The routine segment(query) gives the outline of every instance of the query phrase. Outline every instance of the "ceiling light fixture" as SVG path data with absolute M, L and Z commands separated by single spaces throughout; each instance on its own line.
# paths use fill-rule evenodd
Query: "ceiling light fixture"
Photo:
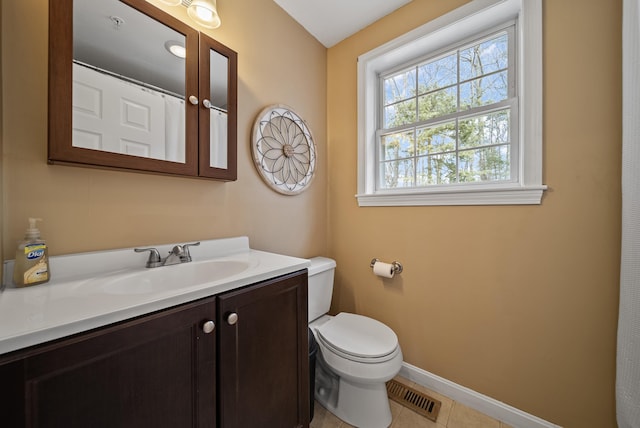
M 192 0 L 188 7 L 187 11 L 190 18 L 203 27 L 213 29 L 217 28 L 221 25 L 221 21 L 217 11 L 217 7 L 216 0 Z
M 217 0 L 156 0 L 162 3 L 171 6 L 176 6 L 181 5 L 187 8 L 188 16 L 198 24 L 203 27 L 213 29 L 218 28 L 221 24 L 221 20 L 217 11 Z
M 186 58 L 186 50 L 184 46 L 181 42 L 170 40 L 165 43 L 165 48 L 172 54 L 177 57 L 182 59 Z

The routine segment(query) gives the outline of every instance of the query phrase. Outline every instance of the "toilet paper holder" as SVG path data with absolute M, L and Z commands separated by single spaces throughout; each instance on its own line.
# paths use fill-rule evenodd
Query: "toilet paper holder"
M 401 263 L 396 261 L 394 261 L 390 264 L 394 267 L 393 268 L 395 274 L 399 274 L 403 272 L 403 267 Z M 373 268 L 376 262 L 381 261 L 377 258 L 373 258 L 370 263 L 370 267 Z

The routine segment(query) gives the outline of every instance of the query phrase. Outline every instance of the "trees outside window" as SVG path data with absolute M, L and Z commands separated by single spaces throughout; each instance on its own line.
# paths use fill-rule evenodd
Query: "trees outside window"
M 511 130 L 514 111 L 511 105 L 515 96 L 514 71 L 509 57 L 512 32 L 510 28 L 458 47 L 438 56 L 381 77 L 382 126 L 379 132 L 380 155 L 379 186 L 383 188 L 407 188 L 460 183 L 509 181 L 512 177 L 511 147 L 517 138 Z

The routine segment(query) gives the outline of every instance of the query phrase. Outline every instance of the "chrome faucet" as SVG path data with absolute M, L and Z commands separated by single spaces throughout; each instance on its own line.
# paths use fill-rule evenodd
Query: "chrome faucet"
M 193 260 L 188 249 L 192 246 L 196 246 L 200 245 L 200 242 L 185 244 L 176 244 L 169 253 L 168 256 L 162 259 L 157 248 L 135 248 L 134 251 L 139 252 L 150 251 L 149 257 L 146 263 L 146 268 L 152 268 L 190 262 Z

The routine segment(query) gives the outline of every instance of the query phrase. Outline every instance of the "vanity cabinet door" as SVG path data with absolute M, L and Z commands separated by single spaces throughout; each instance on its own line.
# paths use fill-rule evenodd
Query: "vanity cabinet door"
M 218 296 L 218 385 L 219 389 L 218 416 L 220 428 L 270 427 L 287 428 L 309 426 L 309 396 L 307 296 L 307 277 L 306 270 L 273 279 Z
M 215 299 L 212 298 L 139 318 L 62 341 L 23 359 L 26 427 L 104 428 L 123 427 L 215 427 L 215 331 L 206 333 L 212 326 L 206 322 L 215 319 Z

